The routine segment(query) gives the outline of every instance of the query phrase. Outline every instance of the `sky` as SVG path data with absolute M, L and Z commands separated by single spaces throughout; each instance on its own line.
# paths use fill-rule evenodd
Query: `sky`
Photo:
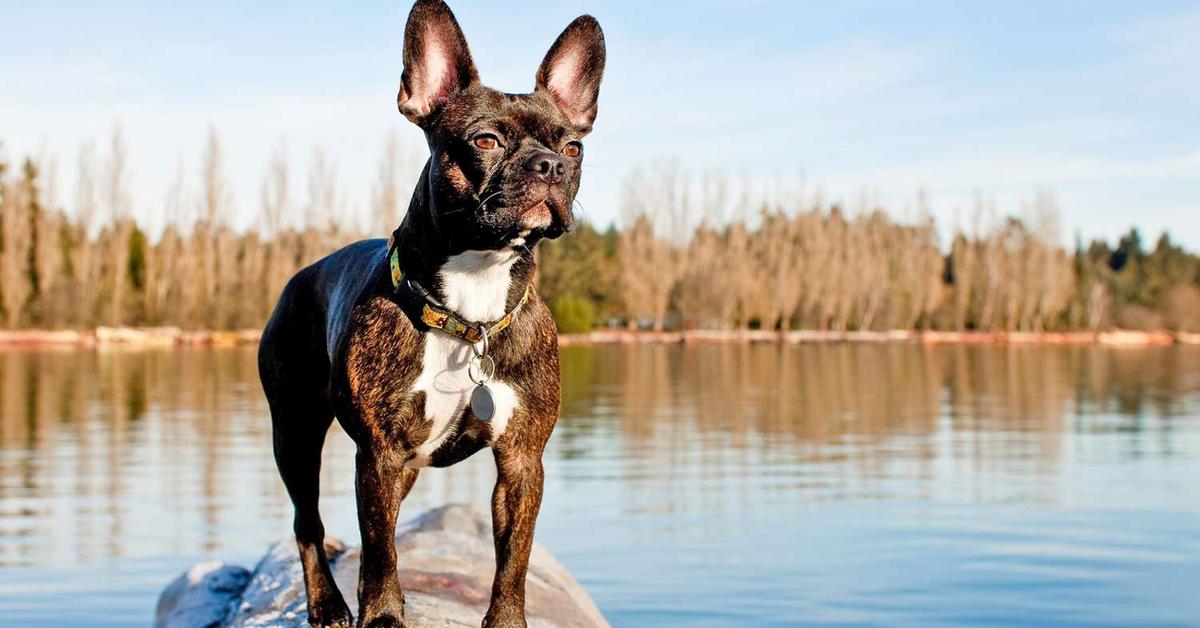
M 971 226 L 973 198 L 980 197 L 999 214 L 1020 215 L 1039 191 L 1052 193 L 1061 211 L 1062 239 L 1114 237 L 1136 224 L 1148 241 L 1165 229 L 1193 250 L 1200 244 L 1200 2 L 810 2 L 759 0 L 494 2 L 451 0 L 485 84 L 510 92 L 530 92 L 536 67 L 559 32 L 578 14 L 593 13 L 606 31 L 608 63 L 595 130 L 589 138 L 580 201 L 585 218 L 602 225 L 620 219 L 621 185 L 635 168 L 674 160 L 698 179 L 718 172 L 737 180 L 801 182 L 807 192 L 854 208 L 864 196 L 909 220 L 921 189 L 943 230 Z M 55 171 L 59 197 L 69 208 L 80 146 L 89 141 L 104 144 L 115 123 L 121 126 L 129 150 L 136 215 L 153 228 L 163 220 L 163 199 L 179 167 L 197 195 L 202 147 L 210 127 L 220 132 L 233 196 L 233 221 L 244 227 L 258 214 L 261 180 L 272 153 L 282 147 L 291 158 L 294 197 L 305 196 L 304 174 L 318 146 L 335 162 L 346 201 L 365 212 L 387 136 L 398 133 L 415 164 L 425 159 L 424 138 L 395 110 L 407 2 L 212 1 L 208 2 L 0 2 L 6 30 L 0 44 L 0 140 L 9 159 L 37 154 Z

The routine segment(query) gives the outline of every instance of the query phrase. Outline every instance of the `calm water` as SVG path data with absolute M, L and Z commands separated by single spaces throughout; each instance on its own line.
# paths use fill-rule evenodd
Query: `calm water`
M 952 625 L 1200 625 L 1200 349 L 940 348 L 893 346 L 596 347 L 564 349 L 564 413 L 547 454 L 547 491 L 537 536 L 577 575 L 615 626 L 775 626 L 805 624 Z M 0 622 L 6 626 L 146 625 L 161 587 L 195 560 L 211 556 L 251 565 L 270 541 L 290 533 L 290 509 L 270 458 L 269 424 L 256 376 L 253 348 L 232 350 L 0 352 Z M 494 476 L 490 456 L 481 455 L 451 469 L 425 471 L 402 511 L 402 518 L 450 500 L 486 505 Z M 352 447 L 339 432 L 326 449 L 323 510 L 330 533 L 355 542 Z

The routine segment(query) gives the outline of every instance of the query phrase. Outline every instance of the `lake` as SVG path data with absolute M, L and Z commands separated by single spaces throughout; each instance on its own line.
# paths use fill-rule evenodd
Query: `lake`
M 614 626 L 959 625 L 1200 625 L 1200 348 L 1109 349 L 1096 347 L 844 345 L 599 346 L 563 349 L 563 413 L 546 455 L 547 490 L 536 535 L 585 585 Z M 0 353 L 0 619 L 5 626 L 148 625 L 160 588 L 192 563 L 211 556 L 251 567 L 269 543 L 290 533 L 291 508 L 272 463 L 269 420 L 257 379 L 254 348 L 152 350 L 6 350 Z M 425 470 L 401 512 L 401 520 L 448 501 L 487 507 L 494 477 L 491 456 L 482 454 L 447 470 Z M 340 432 L 326 446 L 322 509 L 329 533 L 357 544 L 353 491 L 353 447 Z

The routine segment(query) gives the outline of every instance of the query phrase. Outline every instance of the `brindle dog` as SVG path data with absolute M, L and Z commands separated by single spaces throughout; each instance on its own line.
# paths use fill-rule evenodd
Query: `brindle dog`
M 393 233 L 404 278 L 425 290 L 393 286 L 385 240 L 356 242 L 300 271 L 286 286 L 262 337 L 258 366 L 272 416 L 276 463 L 295 507 L 294 531 L 302 561 L 311 625 L 349 626 L 354 619 L 332 579 L 318 507 L 318 476 L 324 438 L 335 416 L 356 445 L 356 490 L 363 551 L 358 590 L 360 627 L 403 626 L 404 605 L 393 538 L 398 508 L 423 466 L 449 466 L 490 445 L 499 472 L 492 499 L 496 570 L 484 626 L 525 626 L 525 579 L 543 487 L 542 453 L 558 416 L 560 396 L 556 329 L 548 309 L 533 291 L 508 328 L 489 340 L 496 375 L 488 384 L 496 407 L 490 421 L 480 420 L 470 408 L 472 344 L 423 323 L 420 312 L 428 297 L 467 320 L 485 325 L 514 310 L 535 276 L 534 246 L 543 238 L 555 238 L 572 228 L 572 207 L 580 179 L 583 137 L 592 129 L 605 59 L 603 32 L 591 16 L 576 18 L 555 42 L 537 72 L 534 92 L 509 95 L 481 85 L 464 37 L 450 9 L 440 0 L 417 1 L 405 29 L 404 70 L 398 100 L 399 111 L 424 130 L 431 152 L 400 228 Z

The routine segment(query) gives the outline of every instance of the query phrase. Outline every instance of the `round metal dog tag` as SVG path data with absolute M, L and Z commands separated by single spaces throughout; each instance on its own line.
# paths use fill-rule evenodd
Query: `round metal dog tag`
M 475 387 L 471 395 L 470 406 L 476 417 L 481 421 L 486 422 L 490 422 L 495 413 L 495 403 L 490 390 L 482 383 Z

